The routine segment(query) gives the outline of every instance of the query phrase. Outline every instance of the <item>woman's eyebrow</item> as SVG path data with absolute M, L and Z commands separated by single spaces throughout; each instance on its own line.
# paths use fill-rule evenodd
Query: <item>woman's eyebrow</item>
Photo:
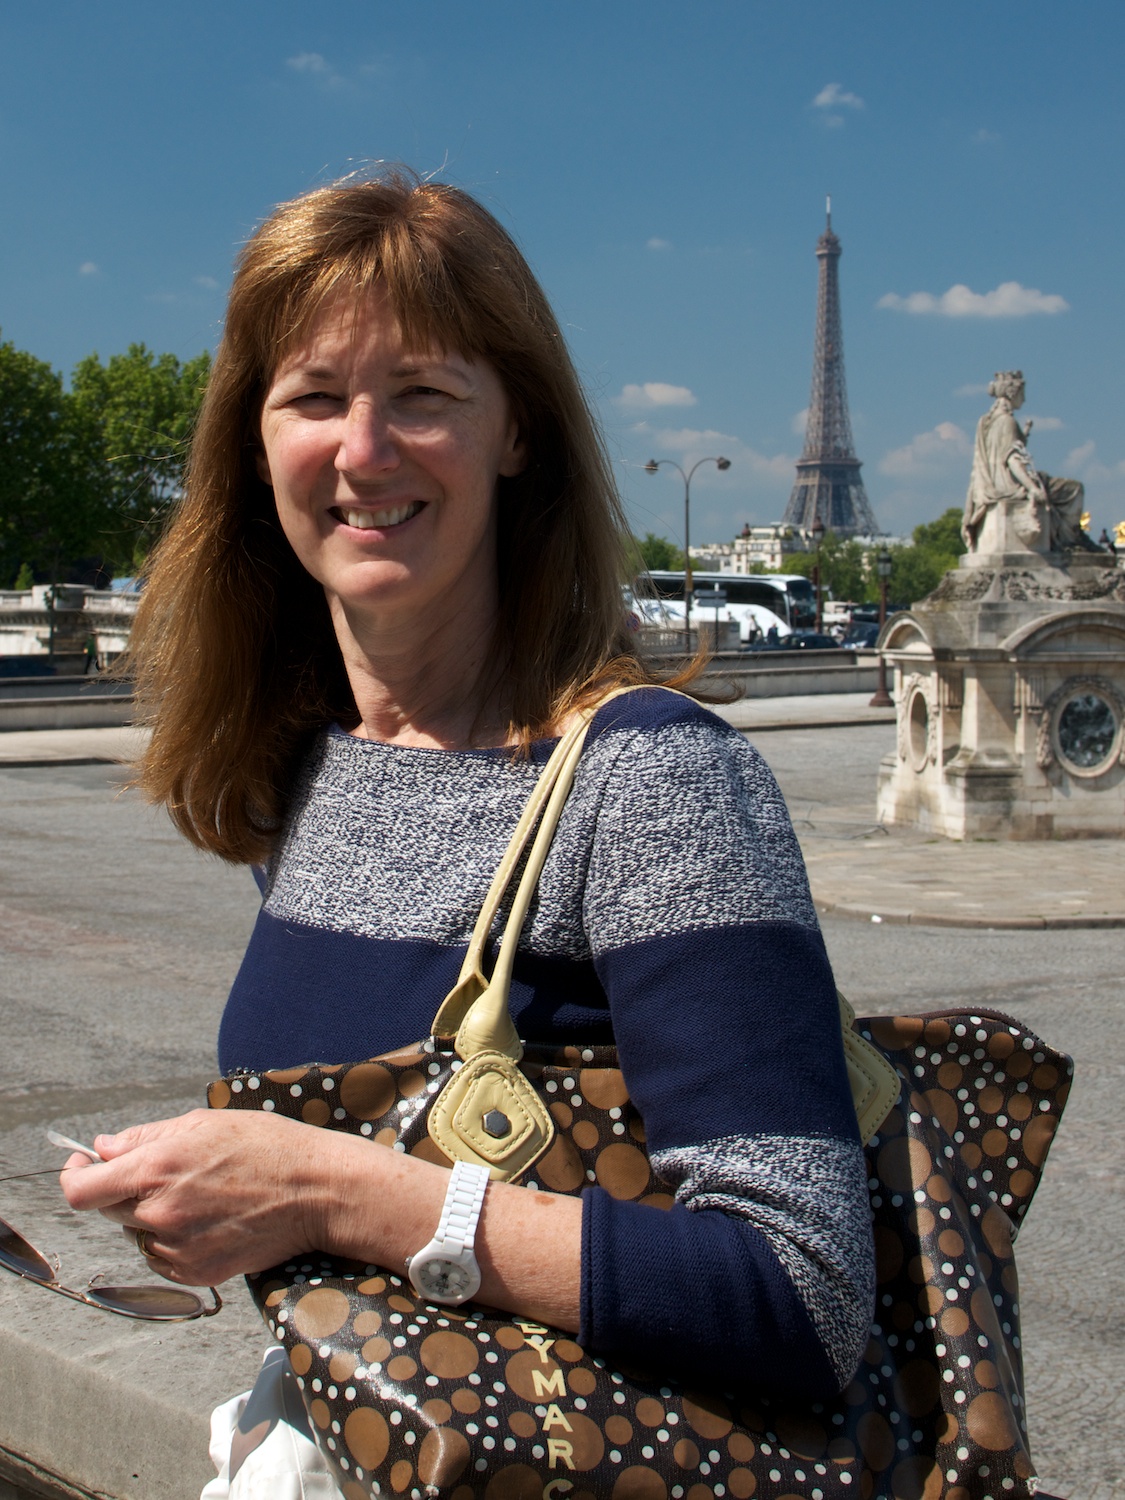
M 338 371 L 329 366 L 322 364 L 307 364 L 297 361 L 292 364 L 279 370 L 277 379 L 295 378 L 317 381 L 334 379 L 338 375 Z
M 458 366 L 440 357 L 397 365 L 389 373 L 392 378 L 413 378 L 423 374 L 436 373 L 447 374 L 463 381 L 469 380 L 468 374 Z

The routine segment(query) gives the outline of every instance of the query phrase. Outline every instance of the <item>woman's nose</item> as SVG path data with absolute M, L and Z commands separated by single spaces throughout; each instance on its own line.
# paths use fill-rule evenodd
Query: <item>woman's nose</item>
M 398 447 L 384 413 L 375 402 L 364 399 L 352 402 L 345 416 L 342 435 L 335 463 L 337 470 L 362 478 L 375 477 L 397 467 L 399 460 Z

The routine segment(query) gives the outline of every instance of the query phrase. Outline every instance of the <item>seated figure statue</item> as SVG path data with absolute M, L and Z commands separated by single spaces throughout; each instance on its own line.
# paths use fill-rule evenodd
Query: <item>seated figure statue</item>
M 996 401 L 978 423 L 972 471 L 961 530 L 969 552 L 999 552 L 1028 549 L 1040 552 L 1062 552 L 1074 549 L 1100 551 L 1081 525 L 1085 487 L 1077 480 L 1058 478 L 1037 471 L 1025 443 L 1032 424 L 1022 429 L 1013 414 L 1024 404 L 1025 384 L 1022 371 L 997 372 L 988 389 Z

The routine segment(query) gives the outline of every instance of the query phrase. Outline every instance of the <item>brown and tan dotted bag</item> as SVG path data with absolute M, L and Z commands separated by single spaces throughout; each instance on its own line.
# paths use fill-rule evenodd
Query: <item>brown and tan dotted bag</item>
M 1014 1239 L 1039 1179 L 1069 1086 L 1072 1063 L 1008 1017 L 987 1010 L 854 1021 L 842 1005 L 849 1070 L 867 1154 L 877 1255 L 877 1307 L 867 1349 L 856 1377 L 836 1402 L 796 1408 L 751 1392 L 693 1392 L 641 1372 L 616 1370 L 560 1332 L 472 1303 L 456 1310 L 424 1303 L 407 1280 L 374 1266 L 317 1255 L 248 1278 L 271 1334 L 286 1347 L 318 1439 L 348 1500 L 393 1495 L 471 1500 L 749 1500 L 1027 1500 L 1035 1490 L 1025 1416 Z M 669 1207 L 672 1193 L 650 1170 L 643 1122 L 629 1100 L 613 1047 L 540 1049 L 517 1042 L 506 1005 L 517 938 L 581 750 L 585 723 L 563 738 L 535 791 L 489 893 L 459 980 L 435 1019 L 433 1036 L 418 1047 L 371 1060 L 232 1077 L 210 1085 L 211 1107 L 267 1109 L 446 1164 L 455 1157 L 487 1164 L 495 1178 L 571 1195 L 595 1181 L 616 1198 Z M 491 981 L 482 972 L 484 945 L 512 875 L 535 832 Z M 499 1108 L 516 1126 L 499 1141 L 481 1127 L 484 1113 Z

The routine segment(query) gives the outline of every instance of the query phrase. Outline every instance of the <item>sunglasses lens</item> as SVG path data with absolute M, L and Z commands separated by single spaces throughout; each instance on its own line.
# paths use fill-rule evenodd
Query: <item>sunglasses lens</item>
M 51 1283 L 55 1279 L 53 1269 L 46 1259 L 17 1232 L 0 1219 L 0 1264 L 21 1275 Z
M 119 1313 L 149 1320 L 180 1320 L 200 1315 L 204 1305 L 199 1297 L 193 1293 L 171 1287 L 165 1288 L 154 1286 L 109 1286 L 96 1285 L 88 1287 L 86 1295 L 91 1301 Z

